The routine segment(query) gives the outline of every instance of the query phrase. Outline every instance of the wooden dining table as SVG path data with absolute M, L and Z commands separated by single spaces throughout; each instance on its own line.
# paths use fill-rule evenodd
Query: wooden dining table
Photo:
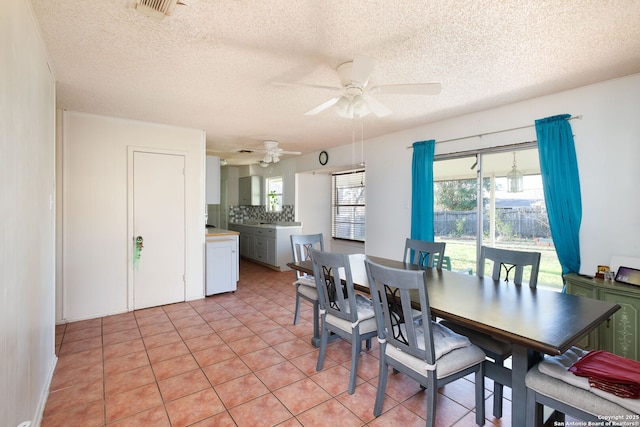
M 512 388 L 512 426 L 525 426 L 526 404 L 525 376 L 528 370 L 538 362 L 544 354 L 560 355 L 597 327 L 621 307 L 617 304 L 558 292 L 551 290 L 516 285 L 511 282 L 453 272 L 441 269 L 426 268 L 428 296 L 432 315 L 490 335 L 501 340 L 511 343 L 513 348 L 511 368 L 500 367 L 492 363 L 486 365 L 487 375 Z M 415 265 L 379 257 L 365 256 L 371 261 L 388 267 L 404 269 L 419 269 Z M 368 281 L 362 273 L 363 267 L 352 262 L 352 269 L 358 272 L 353 278 L 355 289 L 369 293 Z M 311 260 L 287 264 L 290 268 L 309 274 L 314 274 Z

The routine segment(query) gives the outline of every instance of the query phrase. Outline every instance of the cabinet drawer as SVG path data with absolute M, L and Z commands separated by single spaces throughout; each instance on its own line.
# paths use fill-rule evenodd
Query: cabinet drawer
M 256 228 L 252 230 L 253 234 L 257 235 L 258 236 L 275 237 L 275 229 L 267 228 Z
M 269 239 L 265 237 L 255 237 L 255 253 L 256 259 L 262 262 L 269 263 Z

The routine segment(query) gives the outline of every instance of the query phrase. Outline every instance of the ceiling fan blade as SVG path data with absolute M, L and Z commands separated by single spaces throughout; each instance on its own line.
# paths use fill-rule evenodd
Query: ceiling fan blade
M 361 86 L 361 87 L 366 85 L 373 70 L 376 64 L 376 59 L 365 56 L 358 55 L 353 59 L 351 78 L 352 83 Z
M 282 150 L 284 151 L 281 151 L 277 154 L 290 155 L 301 155 L 302 153 L 298 151 L 288 151 Z
M 395 84 L 374 86 L 369 90 L 373 93 L 396 94 L 407 94 L 430 95 L 435 95 L 441 92 L 441 83 L 424 83 L 422 84 Z
M 363 97 L 366 102 L 368 107 L 370 111 L 378 117 L 384 117 L 392 114 L 392 111 L 387 107 L 371 96 L 363 93 Z
M 271 84 L 275 86 L 292 87 L 304 87 L 321 89 L 326 90 L 332 90 L 337 91 L 341 89 L 340 87 L 327 86 L 323 85 L 308 84 L 302 83 L 277 82 L 272 82 Z
M 326 101 L 303 114 L 308 115 L 314 115 L 319 113 L 329 108 L 337 103 L 340 98 L 341 97 L 334 97 Z

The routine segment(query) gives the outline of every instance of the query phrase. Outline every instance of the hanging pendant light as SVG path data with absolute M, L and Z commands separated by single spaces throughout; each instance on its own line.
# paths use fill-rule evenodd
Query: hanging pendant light
M 507 181 L 507 192 L 511 193 L 522 192 L 523 190 L 523 176 L 521 172 L 517 169 L 516 160 L 516 154 L 514 151 L 513 156 L 513 163 L 511 171 L 506 175 Z

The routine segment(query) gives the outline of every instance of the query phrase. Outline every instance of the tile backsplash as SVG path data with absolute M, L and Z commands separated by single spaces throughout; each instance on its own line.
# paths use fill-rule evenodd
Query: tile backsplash
M 282 221 L 287 222 L 291 222 L 295 221 L 294 205 L 284 205 L 281 211 L 275 212 L 267 212 L 265 206 L 236 206 L 232 205 L 228 207 L 228 219 L 229 223 L 240 223 L 249 220 L 255 220 L 269 222 L 278 222 Z

